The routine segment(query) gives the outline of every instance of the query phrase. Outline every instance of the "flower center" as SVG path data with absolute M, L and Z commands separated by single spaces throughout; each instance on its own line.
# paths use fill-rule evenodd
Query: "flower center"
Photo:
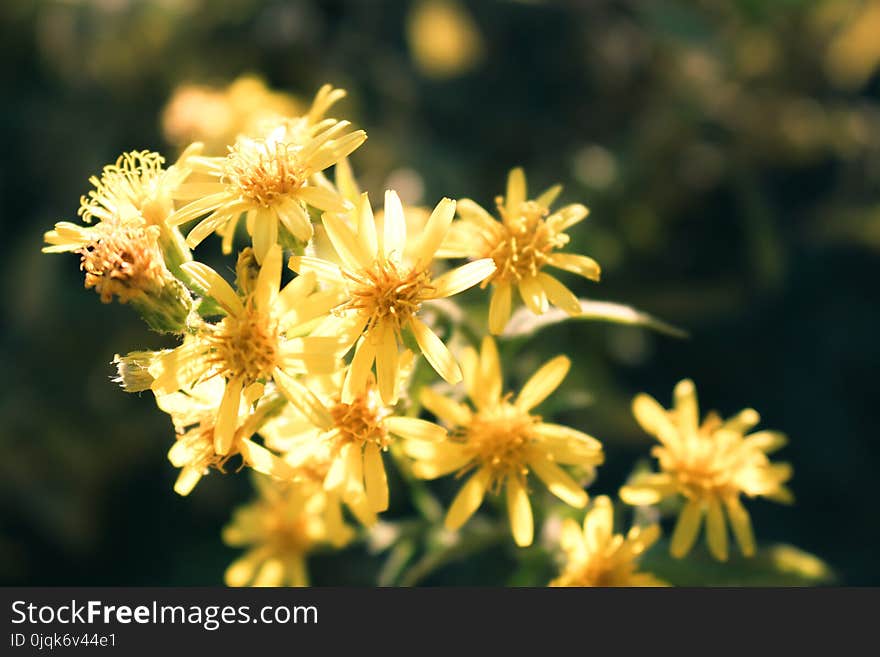
M 274 141 L 267 142 L 252 142 L 232 147 L 226 160 L 223 181 L 245 200 L 268 208 L 281 197 L 287 196 L 301 187 L 305 181 L 305 173 L 297 158 L 295 146 Z
M 503 220 L 500 236 L 488 249 L 484 256 L 493 258 L 496 265 L 496 272 L 482 284 L 484 288 L 491 281 L 506 282 L 518 281 L 526 277 L 533 277 L 546 265 L 552 251 L 566 245 L 570 238 L 546 219 L 549 209 L 532 201 L 522 203 L 517 212 L 511 215 L 504 208 L 503 199 L 498 198 L 498 208 Z
M 239 316 L 228 315 L 217 325 L 208 337 L 210 347 L 209 362 L 218 369 L 220 374 L 228 378 L 243 376 L 246 385 L 262 379 L 270 378 L 277 362 L 279 336 L 277 322 L 265 314 L 258 311 L 250 299 L 246 302 L 244 312 Z
M 367 331 L 382 322 L 391 322 L 397 333 L 419 311 L 422 302 L 429 297 L 432 290 L 430 273 L 423 270 L 415 270 L 402 274 L 392 262 L 375 263 L 373 268 L 361 271 L 358 275 L 345 274 L 354 283 L 351 287 L 351 298 L 345 307 L 354 309 L 367 319 Z
M 387 447 L 389 440 L 388 432 L 383 423 L 384 418 L 390 415 L 390 411 L 382 404 L 377 387 L 370 386 L 366 391 L 357 397 L 349 404 L 339 401 L 329 410 L 340 444 L 353 443 L 359 446 L 371 442 L 375 443 L 381 448 Z
M 489 488 L 495 493 L 507 477 L 513 476 L 524 477 L 527 473 L 527 464 L 532 437 L 531 427 L 540 421 L 540 417 L 524 413 L 505 401 L 495 407 L 483 410 L 476 416 L 465 430 L 465 448 L 472 454 L 472 459 L 478 463 L 478 467 L 488 468 L 492 474 Z

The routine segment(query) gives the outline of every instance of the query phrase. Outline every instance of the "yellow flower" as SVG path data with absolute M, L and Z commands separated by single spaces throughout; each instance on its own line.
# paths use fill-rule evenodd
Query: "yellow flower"
M 224 88 L 187 84 L 177 87 L 162 114 L 163 133 L 169 142 L 179 145 L 187 144 L 195 141 L 205 142 L 209 153 L 225 153 L 227 147 L 241 134 L 252 135 L 267 118 L 294 115 L 302 111 L 302 104 L 290 95 L 269 89 L 263 80 L 251 75 L 245 75 L 236 79 Z
M 574 520 L 567 518 L 562 525 L 560 544 L 565 556 L 565 565 L 560 576 L 550 582 L 550 586 L 559 587 L 649 587 L 666 586 L 667 584 L 648 573 L 638 571 L 638 558 L 654 544 L 659 537 L 660 531 L 658 524 L 645 527 L 633 526 L 626 536 L 613 533 L 614 516 L 612 503 L 607 496 L 600 496 L 594 500 L 592 507 L 585 516 L 582 529 Z
M 367 195 L 361 197 L 357 230 L 353 230 L 342 217 L 329 213 L 323 214 L 323 225 L 342 265 L 308 256 L 290 258 L 290 267 L 298 272 L 314 272 L 323 283 L 341 291 L 346 300 L 319 331 L 323 334 L 345 336 L 340 340 L 347 348 L 357 343 L 343 394 L 343 401 L 349 402 L 364 389 L 374 361 L 381 399 L 388 405 L 396 400 L 400 344 L 404 330 L 411 331 L 420 349 L 436 372 L 451 384 L 461 380 L 461 370 L 444 343 L 418 316 L 425 302 L 452 296 L 477 284 L 495 271 L 491 259 L 478 260 L 434 278 L 430 270 L 435 252 L 446 235 L 454 214 L 455 202 L 444 198 L 434 209 L 419 240 L 421 245 L 414 260 L 404 257 L 407 241 L 406 221 L 401 203 L 396 193 L 390 190 L 386 192 L 383 230 L 379 232 Z
M 434 443 L 413 440 L 406 443 L 403 449 L 414 459 L 413 472 L 421 478 L 431 479 L 455 472 L 459 477 L 474 470 L 454 500 L 446 517 L 446 527 L 452 531 L 461 527 L 480 506 L 487 491 L 497 494 L 505 484 L 509 518 L 515 542 L 521 546 L 530 545 L 533 539 L 533 517 L 528 495 L 527 476 L 532 471 L 558 498 L 579 509 L 586 505 L 588 497 L 582 486 L 560 466 L 575 466 L 589 471 L 603 462 L 602 446 L 596 439 L 572 428 L 545 422 L 531 411 L 558 388 L 570 368 L 570 359 L 560 355 L 542 366 L 527 382 L 515 399 L 502 391 L 502 376 L 497 349 L 493 340 L 486 336 L 479 356 L 474 349 L 467 350 L 462 361 L 465 383 L 473 408 L 440 395 L 428 388 L 422 390 L 421 401 L 429 411 L 452 429 L 449 441 Z
M 175 164 L 165 170 L 163 155 L 148 151 L 133 151 L 122 154 L 114 164 L 105 166 L 100 176 L 92 176 L 89 180 L 93 187 L 82 199 L 78 213 L 87 224 L 97 220 L 97 224 L 91 228 L 68 222 L 60 222 L 44 235 L 47 245 L 42 252 L 51 253 L 78 251 L 95 239 L 94 235 L 104 226 L 129 227 L 155 226 L 150 232 L 153 240 L 159 243 L 168 266 L 172 270 L 191 257 L 178 231 L 165 223 L 174 210 L 172 195 L 189 174 L 188 162 L 190 157 L 199 154 L 201 145 L 195 144 L 184 152 Z
M 492 258 L 497 266 L 494 275 L 484 281 L 482 286 L 493 285 L 489 314 L 490 333 L 500 334 L 511 316 L 513 287 L 517 288 L 524 303 L 535 314 L 544 314 L 551 303 L 572 315 L 580 314 L 580 304 L 576 296 L 555 277 L 543 271 L 548 266 L 559 268 L 598 282 L 601 268 L 593 259 L 586 256 L 559 252 L 570 241 L 566 231 L 587 216 L 588 209 L 580 204 L 569 205 L 551 214 L 549 208 L 562 189 L 555 185 L 534 200 L 528 200 L 525 175 L 522 169 L 516 168 L 509 173 L 506 196 L 496 198 L 500 221 L 496 220 L 482 207 L 470 199 L 459 200 L 457 208 L 462 221 L 456 222 L 439 252 L 438 257 Z
M 342 548 L 351 538 L 353 533 L 350 527 L 346 526 L 337 506 L 327 505 L 327 496 L 321 488 L 310 482 L 282 482 L 259 476 L 255 478 L 259 495 L 257 500 L 236 510 L 231 523 L 223 529 L 223 542 L 232 547 L 248 548 L 247 552 L 228 567 L 225 574 L 225 583 L 230 586 L 308 586 L 308 577 L 305 559 L 307 554 L 323 544 Z
M 342 400 L 342 372 L 329 377 L 310 377 L 303 385 L 309 391 L 303 394 L 301 407 L 308 405 L 306 412 L 291 410 L 281 425 L 276 421 L 263 430 L 272 434 L 268 444 L 284 452 L 287 463 L 305 465 L 320 473 L 324 489 L 339 496 L 349 505 L 364 524 L 372 524 L 375 514 L 388 509 L 389 491 L 382 455 L 396 438 L 436 443 L 446 438 L 446 432 L 442 427 L 421 419 L 398 416 L 382 401 L 371 375 L 363 389 L 348 402 Z M 364 499 L 368 515 L 362 511 Z
M 349 122 L 326 121 L 321 123 L 321 129 L 304 144 L 285 141 L 285 127 L 281 126 L 265 139 L 239 138 L 226 157 L 192 157 L 189 162 L 193 172 L 207 176 L 213 182 L 187 182 L 180 186 L 175 195 L 176 199 L 193 201 L 177 210 L 171 221 L 175 226 L 206 215 L 188 234 L 187 243 L 192 249 L 215 230 L 223 236 L 223 253 L 230 253 L 235 229 L 240 215 L 246 214 L 246 227 L 252 238 L 256 258 L 261 263 L 271 246 L 277 242 L 279 222 L 295 237 L 305 244 L 311 239 L 313 232 L 306 205 L 327 211 L 345 212 L 350 204 L 326 186 L 310 183 L 315 174 L 329 167 L 358 148 L 367 139 L 363 130 L 348 132 Z
M 752 556 L 756 550 L 750 517 L 740 500 L 741 493 L 749 497 L 762 496 L 786 504 L 794 500 L 791 492 L 784 484 L 791 478 L 792 470 L 788 463 L 771 463 L 766 455 L 784 446 L 786 439 L 783 434 L 773 431 L 762 431 L 746 435 L 761 419 L 754 409 L 746 409 L 726 421 L 713 412 L 708 414 L 700 425 L 695 387 L 691 380 L 682 380 L 674 390 L 674 409 L 668 411 L 646 393 L 636 396 L 633 402 L 633 413 L 644 430 L 657 438 L 662 443 L 651 450 L 660 465 L 660 473 L 639 473 L 621 490 L 620 496 L 627 504 L 640 505 L 656 504 L 665 498 L 682 496 L 687 502 L 680 514 L 671 542 L 671 554 L 678 558 L 685 556 L 694 545 L 705 514 L 707 527 L 706 536 L 709 549 L 716 559 L 723 561 L 728 558 L 728 533 L 724 510 L 743 555 Z
M 224 391 L 222 379 L 214 378 L 202 382 L 185 391 L 156 396 L 157 406 L 171 416 L 177 435 L 177 440 L 168 453 L 169 461 L 181 470 L 174 487 L 175 492 L 183 496 L 187 496 L 211 467 L 225 473 L 224 466 L 234 455 L 240 455 L 244 464 L 263 474 L 284 478 L 292 477 L 292 469 L 279 457 L 250 439 L 271 408 L 278 405 L 278 401 L 268 401 L 251 414 L 249 406 L 240 399 L 235 420 L 235 429 L 232 443 L 226 454 L 218 454 L 215 449 L 214 437 L 217 415 L 216 410 L 221 401 Z
M 294 404 L 300 403 L 302 386 L 292 376 L 307 372 L 333 372 L 338 366 L 336 338 L 300 336 L 301 332 L 338 302 L 338 296 L 333 291 L 312 293 L 316 279 L 310 275 L 300 276 L 280 290 L 282 249 L 274 244 L 267 254 L 252 291 L 241 298 L 222 277 L 204 264 L 193 262 L 182 267 L 227 314 L 217 324 L 199 323 L 179 347 L 156 355 L 148 370 L 154 378 L 151 388 L 158 396 L 187 389 L 197 382 L 221 376 L 226 385 L 218 408 L 214 437 L 216 454 L 227 455 L 232 445 L 241 394 L 251 404 L 263 394 L 265 384 L 271 381 Z

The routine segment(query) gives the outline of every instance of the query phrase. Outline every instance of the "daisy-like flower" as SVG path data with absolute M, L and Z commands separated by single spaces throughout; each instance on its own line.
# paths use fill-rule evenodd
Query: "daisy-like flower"
M 671 541 L 671 554 L 680 559 L 690 551 L 699 533 L 704 515 L 706 519 L 706 536 L 709 550 L 716 559 L 723 561 L 728 558 L 728 533 L 725 512 L 742 553 L 751 557 L 755 552 L 755 541 L 750 518 L 739 497 L 743 494 L 749 497 L 762 496 L 783 503 L 793 502 L 793 495 L 784 484 L 792 477 L 792 469 L 789 463 L 771 463 L 767 455 L 785 445 L 787 437 L 776 431 L 762 431 L 746 435 L 761 419 L 754 409 L 746 409 L 726 421 L 712 411 L 700 422 L 696 391 L 692 380 L 683 380 L 674 388 L 674 409 L 666 410 L 654 398 L 641 393 L 633 400 L 633 412 L 642 428 L 662 443 L 651 450 L 660 465 L 660 473 L 638 473 L 620 492 L 621 499 L 631 505 L 653 505 L 666 498 L 684 498 L 685 504 L 679 516 Z
M 489 314 L 490 333 L 501 334 L 510 317 L 515 287 L 525 304 L 535 315 L 544 314 L 551 303 L 572 315 L 580 314 L 581 308 L 578 299 L 563 283 L 545 271 L 546 266 L 559 268 L 595 281 L 599 280 L 600 268 L 596 261 L 586 256 L 560 252 L 570 239 L 566 231 L 587 216 L 589 210 L 581 204 L 572 204 L 551 213 L 550 207 L 562 189 L 557 184 L 533 200 L 528 199 L 525 174 L 521 168 L 515 168 L 509 173 L 506 196 L 496 198 L 500 221 L 471 199 L 460 199 L 457 208 L 462 221 L 456 222 L 439 252 L 438 257 L 492 258 L 496 265 L 496 272 L 482 283 L 482 287 L 492 286 Z
M 308 553 L 323 545 L 341 548 L 353 537 L 353 531 L 327 502 L 327 496 L 320 486 L 307 481 L 282 482 L 258 475 L 255 479 L 259 496 L 255 501 L 236 510 L 231 523 L 223 529 L 222 540 L 231 547 L 247 548 L 245 554 L 230 565 L 225 574 L 225 583 L 230 586 L 308 586 L 306 559 Z
M 473 407 L 442 396 L 428 388 L 422 389 L 421 400 L 426 408 L 450 428 L 450 440 L 436 443 L 411 440 L 404 445 L 405 452 L 415 460 L 413 471 L 418 477 L 430 479 L 453 473 L 460 477 L 471 473 L 454 500 L 446 516 L 446 528 L 456 531 L 479 509 L 487 491 L 497 495 L 505 487 L 510 524 L 515 541 L 520 546 L 529 546 L 533 539 L 533 518 L 528 492 L 528 473 L 534 473 L 552 493 L 571 506 L 583 508 L 589 499 L 585 490 L 562 466 L 573 466 L 589 471 L 603 462 L 602 445 L 595 438 L 569 427 L 545 422 L 532 411 L 559 386 L 570 368 L 570 359 L 560 355 L 542 366 L 527 382 L 515 399 L 503 392 L 500 362 L 495 342 L 487 336 L 483 341 L 480 355 L 473 349 L 467 350 L 462 361 L 466 388 Z
M 414 259 L 404 258 L 407 241 L 406 221 L 401 203 L 396 193 L 390 190 L 386 192 L 383 228 L 380 234 L 367 196 L 362 195 L 357 230 L 352 229 L 343 218 L 331 213 L 323 214 L 323 225 L 341 264 L 306 256 L 291 258 L 290 267 L 298 272 L 314 272 L 327 286 L 340 290 L 345 300 L 319 330 L 320 334 L 346 336 L 340 340 L 346 348 L 357 343 L 342 398 L 348 403 L 364 390 L 374 362 L 381 399 L 388 405 L 396 400 L 400 347 L 405 329 L 411 332 L 421 351 L 438 374 L 452 384 L 462 379 L 460 367 L 442 341 L 418 316 L 425 302 L 452 296 L 479 283 L 494 271 L 495 264 L 488 258 L 469 263 L 434 278 L 430 270 L 434 255 L 447 233 L 455 211 L 455 202 L 444 198 L 434 209 L 420 238 L 421 245 Z
M 656 524 L 644 527 L 633 526 L 625 536 L 613 532 L 614 515 L 612 501 L 606 496 L 600 496 L 593 501 L 591 509 L 586 513 L 582 528 L 574 520 L 567 518 L 563 523 L 560 539 L 560 546 L 565 556 L 565 564 L 560 575 L 549 583 L 554 587 L 647 587 L 668 586 L 665 582 L 648 573 L 638 571 L 638 558 L 656 542 L 660 535 L 660 528 Z
M 295 237 L 305 244 L 312 238 L 313 228 L 308 214 L 307 205 L 326 211 L 346 212 L 350 204 L 325 186 L 312 184 L 311 180 L 315 174 L 329 167 L 358 148 L 367 138 L 363 130 L 348 132 L 350 122 L 328 120 L 319 123 L 320 129 L 304 143 L 286 141 L 286 127 L 280 126 L 263 140 L 241 136 L 226 157 L 195 157 L 190 160 L 191 171 L 208 177 L 211 182 L 186 182 L 177 189 L 175 199 L 192 201 L 178 210 L 170 220 L 175 226 L 205 216 L 187 235 L 187 244 L 193 248 L 216 230 L 223 238 L 223 253 L 230 253 L 235 230 L 239 217 L 244 214 L 257 259 L 261 263 L 270 247 L 277 242 L 279 222 Z
M 338 368 L 337 340 L 333 338 L 300 336 L 303 327 L 326 314 L 339 300 L 334 291 L 314 292 L 315 276 L 300 276 L 281 289 L 281 246 L 273 245 L 267 254 L 253 289 L 242 298 L 220 275 L 206 265 L 194 262 L 184 265 L 185 270 L 227 314 L 216 324 L 201 322 L 178 348 L 156 354 L 149 368 L 154 380 L 150 388 L 159 396 L 192 387 L 195 383 L 220 376 L 225 384 L 214 429 L 215 452 L 222 456 L 229 453 L 235 433 L 237 415 L 242 393 L 249 404 L 262 397 L 265 384 L 271 381 L 293 404 L 299 404 L 303 393 L 302 386 L 293 376 L 306 372 L 329 373 Z
M 243 399 L 239 400 L 232 443 L 225 455 L 216 453 L 214 436 L 217 418 L 217 409 L 222 399 L 224 391 L 223 381 L 218 377 L 201 382 L 187 391 L 155 396 L 158 407 L 170 415 L 177 433 L 177 440 L 168 453 L 169 461 L 181 470 L 174 486 L 174 491 L 183 496 L 188 495 L 202 477 L 212 469 L 225 473 L 224 466 L 234 455 L 240 455 L 243 463 L 258 472 L 278 478 L 290 479 L 293 473 L 292 468 L 276 455 L 250 439 L 274 406 L 278 406 L 278 400 L 272 400 L 260 405 L 253 414 Z
M 415 418 L 399 416 L 383 403 L 371 375 L 362 390 L 349 401 L 342 400 L 342 373 L 327 377 L 311 377 L 304 386 L 308 391 L 299 407 L 308 404 L 307 412 L 293 410 L 299 417 L 274 430 L 270 443 L 284 453 L 288 463 L 318 465 L 325 490 L 341 497 L 367 525 L 370 521 L 358 510 L 364 499 L 373 521 L 375 514 L 388 509 L 389 491 L 382 455 L 395 439 L 416 440 L 432 444 L 443 441 L 447 435 L 445 429 L 433 423 Z M 323 464 L 315 458 L 317 449 L 325 450 Z

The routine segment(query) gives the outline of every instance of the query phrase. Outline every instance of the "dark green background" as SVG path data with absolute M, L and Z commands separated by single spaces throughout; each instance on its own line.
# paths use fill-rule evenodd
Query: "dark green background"
M 590 492 L 613 494 L 651 444 L 628 414 L 631 395 L 645 390 L 667 404 L 676 380 L 694 378 L 704 406 L 729 414 L 751 405 L 763 414 L 762 426 L 788 432 L 792 443 L 778 456 L 795 464 L 795 507 L 759 501 L 750 504 L 760 542 L 789 542 L 828 560 L 845 585 L 880 584 L 876 472 L 880 448 L 877 432 L 878 296 L 880 138 L 877 76 L 856 88 L 840 88 L 822 68 L 830 37 L 810 25 L 819 2 L 479 2 L 470 6 L 485 41 L 485 59 L 473 72 L 447 81 L 422 76 L 410 60 L 403 29 L 408 2 L 63 3 L 11 1 L 0 7 L 0 214 L 2 221 L 0 432 L 0 582 L 8 584 L 214 584 L 236 552 L 223 548 L 218 536 L 233 507 L 250 497 L 248 478 L 209 476 L 188 499 L 172 493 L 176 472 L 164 458 L 174 434 L 148 395 L 127 396 L 109 381 L 113 353 L 164 345 L 127 307 L 103 304 L 83 287 L 75 256 L 40 255 L 42 233 L 58 220 L 73 220 L 88 177 L 125 150 L 147 148 L 174 154 L 159 130 L 158 113 L 178 82 L 224 83 L 245 72 L 261 73 L 273 87 L 308 97 L 326 80 L 351 91 L 341 106 L 371 137 L 352 162 L 374 197 L 393 168 L 412 167 L 426 180 L 425 201 L 469 195 L 490 208 L 511 165 L 525 165 L 533 190 L 563 181 L 563 201 L 587 203 L 593 214 L 574 230 L 573 251 L 591 254 L 605 266 L 601 285 L 571 280 L 579 294 L 635 305 L 689 331 L 689 341 L 599 323 L 570 323 L 547 330 L 529 342 L 509 378 L 514 385 L 546 357 L 565 351 L 576 363 L 562 394 L 589 393 L 592 404 L 574 405 L 556 417 L 603 439 L 609 456 Z M 437 572 L 429 583 L 505 584 L 516 568 L 516 550 L 506 544 Z M 354 546 L 341 557 L 319 557 L 312 563 L 315 583 L 371 583 L 381 560 Z M 736 63 L 755 38 L 775 49 L 775 64 L 758 75 L 744 74 Z M 616 174 L 603 185 L 576 173 L 586 147 L 613 159 Z M 406 500 L 396 497 L 390 517 L 407 513 Z

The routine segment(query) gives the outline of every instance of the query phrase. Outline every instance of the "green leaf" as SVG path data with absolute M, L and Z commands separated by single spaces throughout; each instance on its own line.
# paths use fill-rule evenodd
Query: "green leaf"
M 549 326 L 554 325 L 566 320 L 580 320 L 603 321 L 621 324 L 645 327 L 673 337 L 682 338 L 689 337 L 687 332 L 630 306 L 611 302 L 580 299 L 581 315 L 571 316 L 559 308 L 553 308 L 541 315 L 535 315 L 526 307 L 520 307 L 513 314 L 502 335 L 507 338 L 519 338 L 528 337 Z
M 772 586 L 798 587 L 828 585 L 834 583 L 836 576 L 830 567 L 818 557 L 788 544 L 774 544 L 760 549 L 754 557 L 747 558 L 735 553 L 728 562 L 718 562 L 701 546 L 682 559 L 675 559 L 668 553 L 668 542 L 662 540 L 641 559 L 640 570 L 651 573 L 675 586 L 711 586 L 715 587 Z

